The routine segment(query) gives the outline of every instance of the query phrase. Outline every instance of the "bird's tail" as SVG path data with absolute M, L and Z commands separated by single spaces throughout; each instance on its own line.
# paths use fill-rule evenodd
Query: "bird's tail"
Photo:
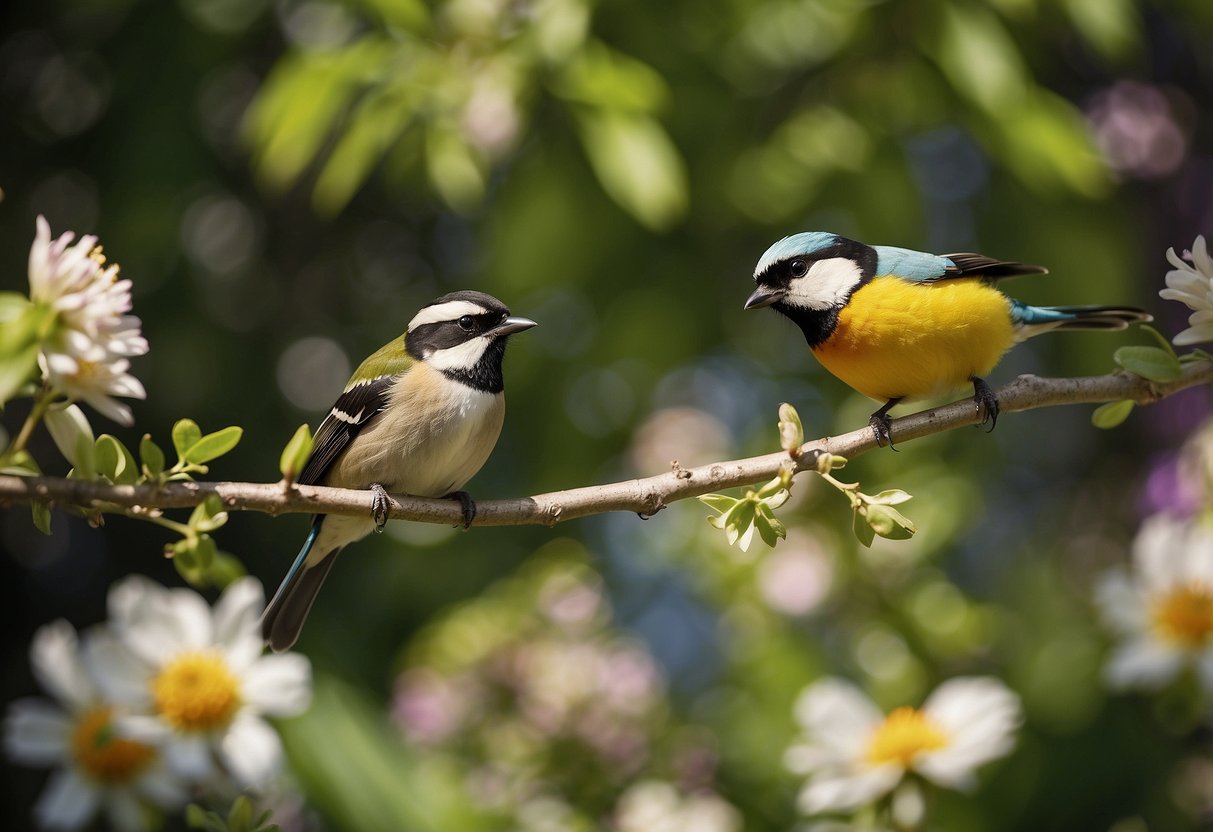
M 1034 306 L 1012 301 L 1012 319 L 1014 323 L 1016 340 L 1021 341 L 1051 330 L 1123 330 L 1131 324 L 1149 322 L 1153 317 L 1139 308 L 1124 306 L 1074 306 L 1042 307 Z
M 316 517 L 309 533 L 299 553 L 283 581 L 262 615 L 261 624 L 263 637 L 275 652 L 282 652 L 293 646 L 297 639 L 318 592 L 341 550 L 335 549 L 309 567 L 306 562 L 316 541 L 324 519 L 322 515 Z

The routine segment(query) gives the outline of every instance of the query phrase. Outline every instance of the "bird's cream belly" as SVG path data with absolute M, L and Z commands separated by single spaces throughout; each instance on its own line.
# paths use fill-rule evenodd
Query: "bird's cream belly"
M 863 394 L 877 400 L 930 397 L 963 386 L 974 377 L 984 376 L 995 366 L 1014 340 L 1007 299 L 999 291 L 975 280 L 954 280 L 931 284 L 911 284 L 894 277 L 879 277 L 859 289 L 839 314 L 838 325 L 828 340 L 813 351 L 818 360 L 833 374 Z
M 389 490 L 420 496 L 440 497 L 460 488 L 483 466 L 498 439 L 504 418 L 504 398 L 499 394 L 486 393 L 446 379 L 423 365 L 415 368 L 392 390 L 390 405 L 363 428 L 355 442 L 338 458 L 325 483 L 363 489 L 376 481 Z

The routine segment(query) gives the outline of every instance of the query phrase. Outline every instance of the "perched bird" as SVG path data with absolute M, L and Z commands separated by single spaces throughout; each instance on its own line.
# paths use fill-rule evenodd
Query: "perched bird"
M 298 483 L 373 490 L 375 495 L 371 517 L 316 515 L 302 548 L 261 619 L 263 636 L 276 652 L 293 646 L 317 594 L 343 547 L 386 525 L 390 490 L 418 496 L 455 498 L 461 503 L 465 528 L 471 524 L 476 506 L 461 488 L 484 464 L 499 438 L 504 416 L 502 361 L 508 337 L 537 325 L 533 320 L 513 316 L 499 300 L 481 292 L 459 291 L 437 298 L 414 315 L 404 334 L 372 354 L 359 366 L 314 436 L 314 448 L 298 479 Z
M 828 371 L 864 395 L 885 403 L 869 419 L 879 445 L 891 444 L 889 410 L 903 399 L 931 397 L 971 382 L 978 411 L 993 430 L 999 411 L 998 400 L 983 379 L 1012 345 L 1047 331 L 1083 329 L 1118 330 L 1152 318 L 1139 308 L 1116 306 L 1035 307 L 1007 297 L 994 285 L 1002 278 L 1047 272 L 1046 268 L 969 253 L 938 255 L 894 247 L 868 245 L 827 232 L 803 232 L 777 241 L 762 256 L 753 275 L 757 286 L 744 305 L 748 309 L 770 306 L 799 325 L 813 354 Z

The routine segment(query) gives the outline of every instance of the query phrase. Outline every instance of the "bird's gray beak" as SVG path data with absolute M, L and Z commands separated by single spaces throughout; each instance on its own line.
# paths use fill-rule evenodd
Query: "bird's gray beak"
M 523 317 L 515 316 L 511 316 L 502 321 L 498 326 L 491 330 L 489 334 L 496 336 L 503 336 L 527 330 L 538 325 L 536 321 Z
M 787 290 L 780 288 L 759 286 L 749 297 L 744 306 L 745 310 L 757 308 L 767 307 L 780 300 L 785 294 Z

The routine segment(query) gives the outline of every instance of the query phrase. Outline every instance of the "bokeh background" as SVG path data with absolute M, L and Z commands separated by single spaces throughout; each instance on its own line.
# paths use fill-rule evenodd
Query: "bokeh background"
M 1173 335 L 1188 311 L 1158 300 L 1167 250 L 1213 230 L 1213 6 L 1205 0 L 888 0 L 731 0 L 727 2 L 526 0 L 18 0 L 0 12 L 0 289 L 25 290 L 25 262 L 39 212 L 56 231 L 96 232 L 130 279 L 151 350 L 133 366 L 149 391 L 130 430 L 105 425 L 132 445 L 147 431 L 167 446 L 172 421 L 188 415 L 208 430 L 239 423 L 245 440 L 212 470 L 217 479 L 275 480 L 280 449 L 302 421 L 316 425 L 358 360 L 400 331 L 419 305 L 454 288 L 484 289 L 542 326 L 513 340 L 506 363 L 509 413 L 498 451 L 469 487 L 477 498 L 519 496 L 773 450 L 778 402 L 794 402 L 811 437 L 862 426 L 872 407 L 814 364 L 795 329 L 770 313 L 741 313 L 754 262 L 774 238 L 809 228 L 933 251 L 970 250 L 1047 265 L 1053 274 L 1006 284 L 1027 302 L 1142 304 Z M 885 706 L 916 702 L 944 677 L 970 673 L 998 674 L 1023 697 L 1028 720 L 1013 755 L 986 770 L 977 795 L 933 797 L 931 816 L 942 829 L 1190 829 L 1213 812 L 1213 755 L 1193 684 L 1150 697 L 1109 693 L 1100 679 L 1108 639 L 1091 607 L 1092 576 L 1125 559 L 1140 518 L 1172 499 L 1165 486 L 1182 444 L 1210 413 L 1210 391 L 1198 388 L 1141 411 L 1110 433 L 1093 429 L 1087 406 L 1006 415 L 991 435 L 964 429 L 859 458 L 841 472 L 867 489 L 905 488 L 917 537 L 858 547 L 845 500 L 805 475 L 781 515 L 792 531 L 777 549 L 731 550 L 697 502 L 679 503 L 646 522 L 626 514 L 543 528 L 456 530 L 401 522 L 352 549 L 333 573 L 299 645 L 316 668 L 316 702 L 309 715 L 281 725 L 293 772 L 273 806 L 288 829 L 596 829 L 611 822 L 629 785 L 657 778 L 684 794 L 718 794 L 753 831 L 795 828 L 797 779 L 782 768 L 797 691 L 823 673 L 852 677 Z M 0 604 L 6 612 L 0 700 L 33 693 L 26 650 L 35 627 L 61 616 L 82 627 L 103 619 L 106 586 L 133 570 L 179 585 L 159 528 L 114 518 L 100 531 L 60 513 L 44 538 L 20 507 L 0 514 Z M 1017 348 L 992 377 L 1108 373 L 1114 349 L 1145 334 L 1052 335 Z M 245 514 L 221 529 L 219 541 L 272 590 L 296 552 L 307 520 Z M 5 827 L 24 828 L 43 775 L 5 766 L 1 799 Z M 67 468 L 43 433 L 33 451 L 51 473 Z

